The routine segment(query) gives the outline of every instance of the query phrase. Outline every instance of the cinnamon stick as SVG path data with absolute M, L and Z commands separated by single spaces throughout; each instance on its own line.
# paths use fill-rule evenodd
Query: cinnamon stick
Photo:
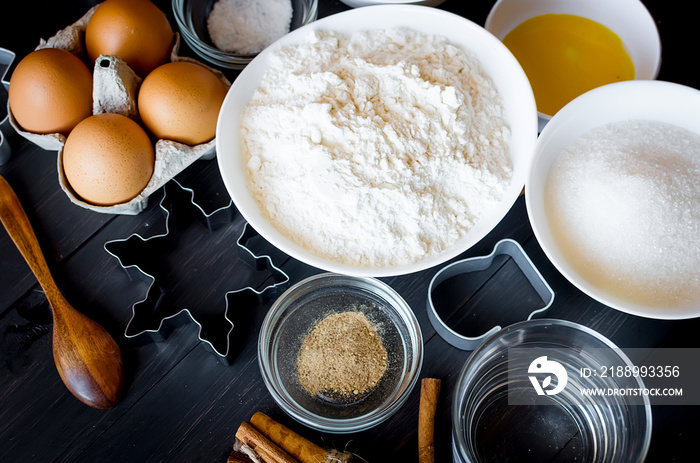
M 246 422 L 242 422 L 236 433 L 235 437 L 253 449 L 256 454 L 266 463 L 300 463 L 296 459 L 292 457 L 263 435 L 250 424 Z
M 252 463 L 252 460 L 247 456 L 235 450 L 228 456 L 227 463 Z
M 264 463 L 261 457 L 248 445 L 237 438 L 235 438 L 232 455 L 240 459 L 243 459 L 243 463 Z
M 441 387 L 441 380 L 433 378 L 424 378 L 421 382 L 421 391 L 419 409 L 418 438 L 418 459 L 419 463 L 434 463 L 435 459 L 434 434 L 434 429 L 436 409 Z
M 326 461 L 328 452 L 322 448 L 294 432 L 285 426 L 277 422 L 262 412 L 257 412 L 251 417 L 250 422 L 257 430 L 284 450 L 301 463 L 316 463 Z

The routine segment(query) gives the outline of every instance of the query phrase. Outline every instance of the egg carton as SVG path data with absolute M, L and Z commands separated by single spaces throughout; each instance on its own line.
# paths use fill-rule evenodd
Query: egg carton
M 10 109 L 8 100 L 8 113 L 11 125 L 18 134 L 33 143 L 48 151 L 57 151 L 57 168 L 60 187 L 74 204 L 97 212 L 112 214 L 136 215 L 146 208 L 149 196 L 160 189 L 167 182 L 197 160 L 210 160 L 216 157 L 216 139 L 197 145 L 188 145 L 171 140 L 160 139 L 155 142 L 155 163 L 153 175 L 144 189 L 134 198 L 127 202 L 108 206 L 98 206 L 83 200 L 70 186 L 66 178 L 63 167 L 63 149 L 67 137 L 61 133 L 47 134 L 39 134 L 25 131 L 15 119 Z M 93 114 L 110 113 L 122 114 L 140 123 L 136 100 L 142 80 L 119 56 L 109 55 L 101 55 L 94 61 L 93 76 Z M 99 4 L 91 8 L 86 14 L 73 24 L 59 31 L 47 40 L 41 39 L 36 49 L 49 48 L 59 48 L 70 52 L 82 58 L 86 55 L 84 40 L 86 25 Z M 200 65 L 214 73 L 228 88 L 231 84 L 223 73 L 194 59 L 178 55 L 180 43 L 179 33 L 175 32 L 175 38 L 170 57 L 171 61 L 185 61 Z

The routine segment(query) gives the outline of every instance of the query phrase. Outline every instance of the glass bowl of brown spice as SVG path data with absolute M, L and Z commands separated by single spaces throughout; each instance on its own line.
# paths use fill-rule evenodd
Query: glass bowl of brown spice
M 410 307 L 391 287 L 374 278 L 349 276 L 331 273 L 323 273 L 308 278 L 291 287 L 274 302 L 263 323 L 258 344 L 259 364 L 262 376 L 268 389 L 279 406 L 294 419 L 311 428 L 332 433 L 350 433 L 370 428 L 385 420 L 401 407 L 417 382 L 422 364 L 423 342 L 420 327 Z

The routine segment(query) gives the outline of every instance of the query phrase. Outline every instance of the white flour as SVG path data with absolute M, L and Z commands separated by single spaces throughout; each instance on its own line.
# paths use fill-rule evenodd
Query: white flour
M 214 5 L 207 21 L 208 31 L 213 44 L 220 50 L 244 54 L 259 52 L 270 44 L 290 31 L 290 26 L 292 15 L 292 6 L 290 0 L 218 0 Z
M 499 200 L 510 182 L 511 167 L 508 143 L 510 135 L 497 92 L 489 78 L 484 75 L 476 59 L 442 39 L 403 29 L 360 33 L 349 36 L 328 32 L 312 32 L 303 44 L 283 48 L 272 55 L 266 75 L 243 114 L 241 126 L 243 152 L 247 160 L 249 185 L 264 213 L 278 230 L 315 254 L 340 263 L 374 267 L 412 263 L 456 243 Z

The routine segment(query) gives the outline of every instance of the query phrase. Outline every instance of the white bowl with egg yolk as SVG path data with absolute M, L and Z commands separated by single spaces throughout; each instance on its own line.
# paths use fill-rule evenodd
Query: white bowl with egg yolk
M 656 80 L 661 64 L 661 45 L 658 31 L 654 19 L 640 0 L 584 0 L 498 0 L 491 9 L 485 23 L 485 28 L 501 40 L 515 28 L 527 20 L 537 16 L 548 14 L 565 14 L 578 16 L 592 20 L 607 28 L 619 37 L 634 66 L 635 80 Z M 540 131 L 553 116 L 539 112 Z

